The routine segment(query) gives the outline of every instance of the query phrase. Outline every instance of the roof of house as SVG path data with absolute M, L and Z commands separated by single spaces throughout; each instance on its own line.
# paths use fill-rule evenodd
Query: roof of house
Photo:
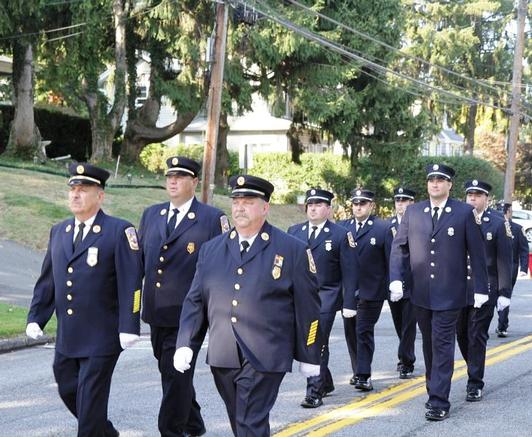
M 458 134 L 454 129 L 450 128 L 444 128 L 439 132 L 438 137 L 438 142 L 444 142 L 462 144 L 464 141 L 464 137 Z

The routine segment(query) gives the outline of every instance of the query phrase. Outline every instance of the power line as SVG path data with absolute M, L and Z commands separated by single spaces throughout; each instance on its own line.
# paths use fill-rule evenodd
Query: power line
M 458 100 L 464 101 L 471 105 L 474 104 L 491 107 L 505 112 L 509 112 L 508 108 L 470 97 L 460 95 L 455 93 L 427 83 L 423 81 L 381 65 L 351 51 L 351 49 L 331 41 L 326 38 L 316 34 L 309 30 L 298 26 L 286 19 L 276 16 L 262 10 L 256 6 L 253 6 L 259 13 L 280 25 L 310 40 L 326 47 L 331 50 L 356 61 L 378 73 L 389 73 L 395 76 L 414 83 L 418 85 L 436 92 Z M 250 6 L 245 0 L 236 0 L 238 3 Z M 527 114 L 522 114 L 528 117 L 531 117 Z

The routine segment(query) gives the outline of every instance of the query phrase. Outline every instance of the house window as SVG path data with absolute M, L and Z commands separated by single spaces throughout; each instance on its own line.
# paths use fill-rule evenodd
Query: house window
M 138 86 L 136 91 L 137 95 L 135 102 L 135 107 L 138 108 L 142 106 L 146 102 L 148 95 L 148 91 L 146 86 Z

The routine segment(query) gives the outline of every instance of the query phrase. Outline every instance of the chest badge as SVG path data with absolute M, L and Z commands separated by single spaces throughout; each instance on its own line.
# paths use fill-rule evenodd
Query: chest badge
M 279 255 L 275 255 L 272 271 L 272 276 L 275 280 L 279 279 L 281 275 L 284 258 L 283 256 Z
M 351 231 L 348 231 L 347 234 L 348 242 L 350 247 L 354 248 L 356 247 L 356 243 L 352 234 Z
M 92 267 L 96 266 L 98 262 L 98 248 L 96 247 L 89 247 L 88 250 L 87 257 L 86 261 L 89 266 Z
M 453 227 L 449 227 L 447 232 L 449 236 L 454 236 L 454 234 L 455 232 Z
M 487 232 L 486 234 L 486 238 L 488 241 L 492 240 L 493 237 L 491 232 Z
M 397 231 L 394 225 L 392 228 L 391 226 L 392 237 L 395 238 L 397 233 Z
M 189 254 L 191 254 L 195 252 L 195 243 L 193 242 L 189 242 L 186 249 Z
M 370 240 L 370 244 L 372 245 L 376 245 L 376 238 L 374 237 L 373 236 Z
M 325 250 L 327 251 L 331 251 L 332 249 L 332 240 L 326 240 L 325 243 Z

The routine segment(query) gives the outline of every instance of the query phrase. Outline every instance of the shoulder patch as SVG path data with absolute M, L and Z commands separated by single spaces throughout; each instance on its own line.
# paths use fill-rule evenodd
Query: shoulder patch
M 348 242 L 350 247 L 354 248 L 356 247 L 356 243 L 352 234 L 351 231 L 348 231 L 347 234 Z
M 139 250 L 138 238 L 137 235 L 136 231 L 134 227 L 128 227 L 124 231 L 128 240 L 129 245 L 131 250 Z
M 306 250 L 308 259 L 309 269 L 310 272 L 316 274 L 317 270 L 316 271 L 316 267 L 312 254 L 310 247 L 307 249 Z
M 229 221 L 226 215 L 224 215 L 220 217 L 220 224 L 222 233 L 226 233 L 229 232 L 230 228 Z
M 506 233 L 507 237 L 512 238 L 513 236 L 511 229 L 511 227 L 510 223 L 506 220 L 504 222 L 506 230 Z M 524 234 L 524 230 L 523 228 L 523 232 Z
M 481 218 L 478 214 L 474 208 L 472 211 L 472 212 L 474 216 L 475 220 L 475 222 L 479 225 L 481 225 L 482 221 L 481 223 Z

